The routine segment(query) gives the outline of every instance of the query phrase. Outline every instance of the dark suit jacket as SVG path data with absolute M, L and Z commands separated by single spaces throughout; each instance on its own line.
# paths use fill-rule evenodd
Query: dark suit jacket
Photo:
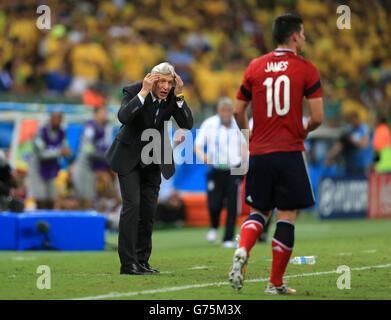
M 156 123 L 154 123 L 155 113 L 151 94 L 149 93 L 146 98 L 143 105 L 137 95 L 140 91 L 142 87 L 142 82 L 138 82 L 125 87 L 123 90 L 124 95 L 118 115 L 118 119 L 122 124 L 116 137 L 106 154 L 106 159 L 112 169 L 119 174 L 126 174 L 132 170 L 141 160 L 141 149 L 150 142 L 141 140 L 141 136 L 144 130 L 151 128 L 157 129 L 160 133 L 161 141 L 161 169 L 163 176 L 167 179 L 174 175 L 175 169 L 171 146 L 169 142 L 167 129 L 165 129 L 164 122 L 169 120 L 173 116 L 180 128 L 191 129 L 193 125 L 193 119 L 191 111 L 184 101 L 182 108 L 179 108 L 175 99 L 173 87 L 166 100 L 160 108 Z M 170 163 L 164 163 L 163 158 L 165 153 L 170 155 L 171 159 Z M 165 135 L 168 143 L 164 144 L 162 139 Z

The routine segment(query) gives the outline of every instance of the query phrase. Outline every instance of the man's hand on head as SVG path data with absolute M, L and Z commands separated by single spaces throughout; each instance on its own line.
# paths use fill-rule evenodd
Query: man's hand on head
M 159 74 L 154 74 L 148 73 L 143 80 L 143 83 L 141 91 L 138 93 L 145 99 L 146 97 L 152 89 L 154 84 L 159 80 L 160 76 Z
M 174 93 L 176 94 L 174 95 L 177 95 L 182 93 L 184 84 L 180 76 L 176 73 L 175 74 L 175 80 L 176 84 Z

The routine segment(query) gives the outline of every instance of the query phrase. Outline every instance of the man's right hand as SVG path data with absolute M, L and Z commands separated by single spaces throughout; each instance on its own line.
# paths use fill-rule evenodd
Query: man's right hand
M 155 74 L 153 75 L 150 73 L 148 73 L 143 80 L 143 83 L 141 91 L 138 93 L 145 99 L 146 97 L 152 89 L 155 82 L 156 82 L 159 80 L 160 76 L 159 74 Z

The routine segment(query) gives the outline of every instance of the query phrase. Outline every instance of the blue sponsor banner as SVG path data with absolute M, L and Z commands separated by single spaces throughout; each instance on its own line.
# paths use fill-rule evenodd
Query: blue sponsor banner
M 348 177 L 321 177 L 318 189 L 318 197 L 319 201 L 318 206 L 318 214 L 321 219 L 366 218 L 367 217 L 368 203 L 368 178 L 365 176 L 350 176 Z

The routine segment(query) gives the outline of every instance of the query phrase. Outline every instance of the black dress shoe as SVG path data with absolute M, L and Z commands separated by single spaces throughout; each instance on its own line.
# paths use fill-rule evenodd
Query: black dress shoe
M 146 270 L 139 265 L 134 263 L 128 266 L 122 266 L 121 265 L 120 274 L 137 275 L 141 275 L 146 274 L 151 272 L 146 272 Z
M 151 273 L 160 273 L 159 270 L 152 268 L 147 262 L 145 263 L 140 263 L 139 265 L 144 269 L 150 272 Z

